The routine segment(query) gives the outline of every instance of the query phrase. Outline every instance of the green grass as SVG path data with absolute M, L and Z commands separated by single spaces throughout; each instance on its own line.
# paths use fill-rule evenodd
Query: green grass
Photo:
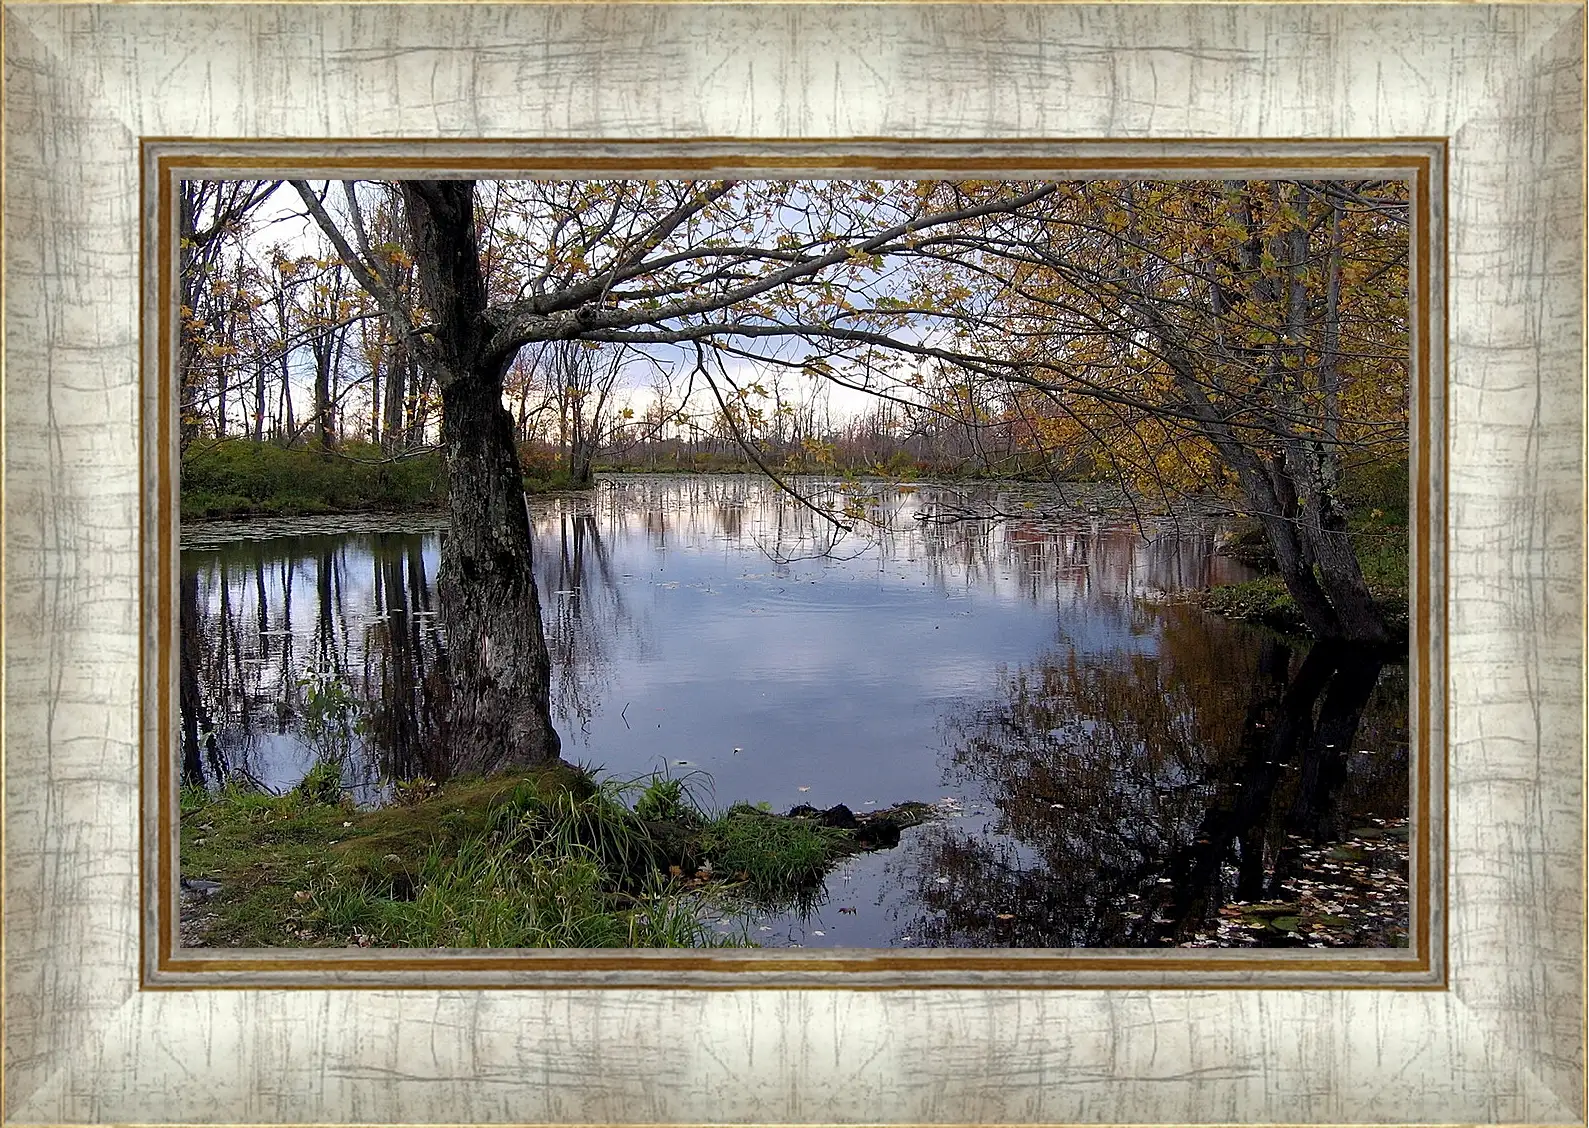
M 181 473 L 181 517 L 186 520 L 266 516 L 293 516 L 362 511 L 398 511 L 443 507 L 446 502 L 446 468 L 440 451 L 431 451 L 388 461 L 378 447 L 364 443 L 345 443 L 332 453 L 313 447 L 286 447 L 240 439 L 193 441 L 183 453 Z M 525 491 L 534 493 L 575 488 L 566 471 L 553 461 L 525 454 Z
M 747 899 L 767 907 L 784 903 L 815 887 L 836 862 L 856 850 L 853 836 L 841 830 L 798 819 L 784 818 L 745 804 L 736 804 L 703 825 L 699 838 L 701 852 L 716 873 L 738 884 L 738 892 Z
M 699 898 L 677 893 L 660 880 L 626 893 L 599 849 L 585 846 L 571 834 L 571 841 L 552 850 L 521 828 L 466 838 L 451 845 L 433 844 L 411 868 L 397 861 L 384 881 L 377 875 L 334 869 L 310 891 L 312 910 L 327 933 L 381 946 L 438 947 L 702 947 L 724 943 L 711 929 Z
M 341 797 L 333 801 L 314 770 L 301 786 L 281 797 L 235 787 L 216 794 L 185 790 L 181 803 L 183 875 L 219 881 L 222 890 L 202 908 L 214 916 L 202 940 L 212 946 L 340 945 L 435 947 L 697 947 L 736 942 L 715 930 L 715 914 L 702 893 L 670 879 L 649 828 L 623 802 L 636 785 L 594 779 L 561 763 L 541 770 L 451 782 L 431 789 L 409 788 L 407 802 L 363 812 Z
M 288 516 L 334 512 L 435 507 L 445 502 L 446 478 L 440 453 L 430 452 L 394 461 L 385 461 L 378 447 L 349 443 L 333 453 L 311 448 L 290 448 L 238 439 L 193 441 L 183 453 L 181 475 L 181 514 L 184 519 L 269 515 Z
M 186 788 L 181 796 L 182 876 L 218 880 L 223 887 L 218 895 L 205 901 L 204 912 L 213 917 L 207 929 L 207 944 L 253 946 L 300 945 L 310 938 L 299 934 L 311 930 L 301 893 L 306 893 L 327 863 L 328 845 L 350 834 L 343 825 L 354 815 L 350 805 L 317 803 L 298 790 L 279 797 L 241 788 L 230 788 L 216 795 Z
M 765 908 L 794 904 L 816 895 L 829 868 L 859 847 L 853 834 L 739 804 L 717 814 L 703 811 L 692 779 L 601 780 L 566 764 L 400 790 L 391 806 L 360 811 L 334 786 L 334 769 L 317 767 L 294 789 L 281 797 L 236 786 L 215 794 L 189 789 L 181 797 L 181 871 L 184 877 L 215 880 L 221 891 L 197 908 L 206 919 L 199 941 L 209 946 L 610 947 L 696 947 L 749 942 L 741 935 L 723 935 L 722 919 L 749 904 Z

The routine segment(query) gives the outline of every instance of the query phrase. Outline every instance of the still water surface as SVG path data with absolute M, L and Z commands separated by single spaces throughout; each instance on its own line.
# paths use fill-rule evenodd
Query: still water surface
M 1150 527 L 1084 515 L 1052 488 L 863 485 L 856 500 L 885 529 L 838 538 L 823 520 L 752 476 L 613 476 L 585 495 L 532 499 L 538 576 L 554 666 L 555 714 L 567 758 L 625 778 L 659 770 L 693 779 L 710 802 L 872 809 L 911 799 L 939 804 L 942 818 L 907 833 L 899 848 L 854 858 L 835 873 L 815 909 L 750 920 L 750 937 L 764 944 L 850 946 L 1139 945 L 1184 935 L 1227 899 L 1261 899 L 1288 831 L 1327 841 L 1372 818 L 1405 818 L 1407 799 L 1407 670 L 1333 655 L 1201 613 L 1183 593 L 1251 574 L 1216 552 L 1215 524 Z M 181 583 L 184 776 L 210 784 L 236 771 L 278 791 L 296 783 L 314 760 L 305 682 L 343 686 L 363 721 L 347 783 L 363 802 L 379 802 L 391 778 L 446 774 L 432 743 L 431 689 L 445 644 L 434 609 L 443 522 L 403 516 L 197 527 L 184 533 Z M 1004 513 L 1000 521 L 934 520 L 966 511 Z

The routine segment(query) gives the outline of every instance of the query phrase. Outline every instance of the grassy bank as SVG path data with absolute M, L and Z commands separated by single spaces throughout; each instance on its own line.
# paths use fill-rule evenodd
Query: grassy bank
M 446 468 L 439 450 L 391 458 L 369 443 L 345 442 L 335 450 L 234 439 L 193 441 L 183 453 L 181 473 L 181 518 L 188 521 L 442 508 L 446 499 Z M 924 461 L 897 453 L 886 460 L 835 460 L 801 456 L 774 459 L 771 464 L 780 474 L 856 480 L 871 478 L 926 482 L 1050 482 L 1053 476 L 1047 469 L 1010 462 L 994 465 Z M 741 474 L 760 477 L 764 471 L 741 455 L 721 452 L 672 452 L 660 457 L 598 462 L 596 471 L 620 474 Z M 519 449 L 525 489 L 531 494 L 589 488 L 572 480 L 559 452 L 543 443 L 526 443 Z
M 191 789 L 182 794 L 181 874 L 202 889 L 184 894 L 184 944 L 209 946 L 620 947 L 699 947 L 749 943 L 741 931 L 722 922 L 738 908 L 782 906 L 812 895 L 835 862 L 868 844 L 863 832 L 739 805 L 719 813 L 701 810 L 680 780 L 657 779 L 627 783 L 597 779 L 559 763 L 547 768 L 449 782 L 401 784 L 396 803 L 376 810 L 358 810 L 339 790 L 332 770 L 318 770 L 286 796 L 233 787 L 216 795 Z
M 254 516 L 290 516 L 336 512 L 411 509 L 440 506 L 445 501 L 445 474 L 439 453 L 433 452 L 387 461 L 377 446 L 350 443 L 336 452 L 227 439 L 194 441 L 183 453 L 181 476 L 181 515 L 184 520 Z
M 341 512 L 400 511 L 442 507 L 446 499 L 446 470 L 440 451 L 430 451 L 391 460 L 372 444 L 345 443 L 335 451 L 231 439 L 194 441 L 183 453 L 181 473 L 181 518 L 188 521 L 256 516 L 294 516 Z M 525 467 L 525 489 L 531 493 L 572 488 L 566 471 L 543 460 L 529 459 Z

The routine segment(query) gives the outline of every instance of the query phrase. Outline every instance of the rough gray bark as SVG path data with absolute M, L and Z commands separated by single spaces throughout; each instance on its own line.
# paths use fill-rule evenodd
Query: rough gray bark
M 486 316 L 486 292 L 475 235 L 473 181 L 402 182 L 422 297 L 437 326 L 423 360 L 442 394 L 442 440 L 448 468 L 450 526 L 438 578 L 441 615 L 447 634 L 449 699 L 445 726 L 454 771 L 488 771 L 512 763 L 535 763 L 557 758 L 561 745 L 550 716 L 550 663 L 532 565 L 529 523 L 511 417 L 502 404 L 503 378 L 516 351 L 492 350 Z

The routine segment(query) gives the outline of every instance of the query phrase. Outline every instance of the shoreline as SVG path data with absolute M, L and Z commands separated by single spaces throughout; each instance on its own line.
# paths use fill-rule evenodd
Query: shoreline
M 180 924 L 184 947 L 668 946 L 754 946 L 746 933 L 724 933 L 721 921 L 754 912 L 781 911 L 818 896 L 830 871 L 847 857 L 897 847 L 902 833 L 942 813 L 927 803 L 907 802 L 857 814 L 841 804 L 826 810 L 798 806 L 783 815 L 742 801 L 717 812 L 698 807 L 680 781 L 657 775 L 629 781 L 602 780 L 561 761 L 445 782 L 410 780 L 386 806 L 357 808 L 331 777 L 311 775 L 284 795 L 244 788 L 183 792 L 180 814 Z

